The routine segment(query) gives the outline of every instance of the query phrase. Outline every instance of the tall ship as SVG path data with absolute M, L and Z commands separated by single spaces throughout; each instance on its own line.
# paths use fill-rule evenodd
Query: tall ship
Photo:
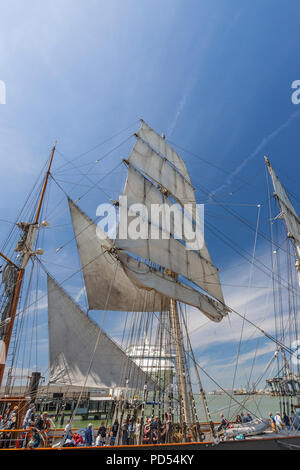
M 87 161 L 69 160 L 64 165 L 78 173 L 86 184 L 73 183 L 80 194 L 74 200 L 63 185 L 60 170 L 53 171 L 57 151 L 55 144 L 47 162 L 1 248 L 2 276 L 0 295 L 0 330 L 1 440 L 7 444 L 1 448 L 24 450 L 27 432 L 23 428 L 24 416 L 33 405 L 40 411 L 51 410 L 56 417 L 67 416 L 69 431 L 79 413 L 89 418 L 89 409 L 85 403 L 99 403 L 93 412 L 105 420 L 107 435 L 102 446 L 92 446 L 95 451 L 103 451 L 110 446 L 110 435 L 114 436 L 113 445 L 121 449 L 131 444 L 139 449 L 199 449 L 203 450 L 300 448 L 300 434 L 295 423 L 274 429 L 267 415 L 263 418 L 252 413 L 252 421 L 245 423 L 220 423 L 213 417 L 202 382 L 204 374 L 228 396 L 233 404 L 247 410 L 247 397 L 241 402 L 202 367 L 193 350 L 189 327 L 189 313 L 191 308 L 210 322 L 220 323 L 229 316 L 233 322 L 237 317 L 250 324 L 274 346 L 275 374 L 267 377 L 267 387 L 278 399 L 281 415 L 298 416 L 300 385 L 298 353 L 298 306 L 300 275 L 300 221 L 288 195 L 267 158 L 266 163 L 274 193 L 269 189 L 270 220 L 284 232 L 284 244 L 271 233 L 269 240 L 271 246 L 272 268 L 269 273 L 273 283 L 275 335 L 225 303 L 218 270 L 213 261 L 204 238 L 203 223 L 192 181 L 185 162 L 165 138 L 141 119 L 133 148 L 127 158 L 120 158 L 120 163 L 126 171 L 126 181 L 123 191 L 117 188 L 117 169 L 110 170 L 110 176 L 115 174 L 115 200 L 108 200 L 106 206 L 97 209 L 96 218 L 91 217 L 94 210 L 83 209 L 81 204 L 92 190 L 106 192 L 103 177 L 96 182 L 87 174 Z M 55 234 L 49 238 L 53 208 L 49 208 L 50 188 L 58 192 L 68 208 L 69 215 L 63 211 L 67 226 L 70 219 L 73 232 L 66 230 L 56 250 L 56 257 L 44 259 L 48 244 L 55 244 Z M 36 450 L 64 448 L 67 436 L 52 430 L 51 439 L 44 439 Z M 39 321 L 40 309 L 45 303 L 48 317 L 48 342 L 41 345 L 38 340 L 38 330 L 43 326 Z M 58 279 L 53 274 L 53 266 L 67 265 L 79 256 L 79 268 Z M 49 350 L 49 363 L 46 372 L 38 369 L 38 356 L 41 347 Z M 280 249 L 285 257 L 285 268 L 273 259 Z M 122 332 L 119 341 L 113 337 L 114 320 Z M 15 425 L 8 428 L 5 419 L 15 413 Z M 124 443 L 124 435 L 130 433 L 129 427 L 135 435 Z M 82 280 L 82 288 L 72 284 L 74 278 Z M 277 203 L 277 214 L 273 214 L 271 200 Z M 64 254 L 72 241 L 73 249 Z M 93 164 L 102 165 L 99 158 Z M 72 449 L 80 452 L 81 446 Z

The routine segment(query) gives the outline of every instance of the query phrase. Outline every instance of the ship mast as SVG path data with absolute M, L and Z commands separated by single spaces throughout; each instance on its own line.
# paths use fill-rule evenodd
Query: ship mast
M 189 430 L 191 426 L 191 412 L 189 400 L 189 394 L 187 388 L 186 375 L 184 359 L 185 355 L 183 345 L 183 338 L 180 323 L 176 300 L 170 298 L 170 303 L 171 323 L 175 346 L 176 361 L 177 367 L 178 383 L 180 404 L 181 408 L 181 412 L 183 419 L 183 423 Z M 184 434 L 186 434 L 185 430 L 183 428 Z
M 173 334 L 175 349 L 178 379 L 178 388 L 180 404 L 181 413 L 183 420 L 183 426 L 186 426 L 187 429 L 190 429 L 191 425 L 191 409 L 189 403 L 189 394 L 187 388 L 185 365 L 184 361 L 185 355 L 183 344 L 183 337 L 179 317 L 176 300 L 174 299 L 170 299 L 170 304 L 171 330 Z M 176 273 L 172 272 L 172 277 L 177 278 Z M 163 132 L 161 136 L 164 141 L 165 139 L 165 135 Z M 183 429 L 184 435 L 186 439 L 186 429 Z
M 9 264 L 17 269 L 17 278 L 14 289 L 13 296 L 10 308 L 8 328 L 4 340 L 4 348 L 3 355 L 4 357 L 0 364 L 0 387 L 1 387 L 3 379 L 7 358 L 9 348 L 14 325 L 15 318 L 20 296 L 21 289 L 24 277 L 26 267 L 31 256 L 35 254 L 33 251 L 33 247 L 35 239 L 36 231 L 39 225 L 39 220 L 43 202 L 52 164 L 56 145 L 56 141 L 52 149 L 50 158 L 39 200 L 35 218 L 33 223 L 20 223 L 19 226 L 24 232 L 26 235 L 21 251 L 16 246 L 16 251 L 20 251 L 22 255 L 22 261 L 20 267 L 13 263 L 10 259 L 0 252 L 1 257 L 5 259 Z

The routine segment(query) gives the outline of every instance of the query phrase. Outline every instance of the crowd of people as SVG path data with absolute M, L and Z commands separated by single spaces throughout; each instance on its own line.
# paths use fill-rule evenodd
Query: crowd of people
M 272 429 L 275 431 L 279 431 L 283 429 L 285 429 L 289 431 L 294 430 L 300 430 L 300 416 L 294 412 L 292 412 L 290 416 L 286 413 L 284 412 L 282 416 L 280 412 L 277 412 L 274 416 L 271 412 L 269 416 L 269 421 Z
M 46 447 L 55 445 L 75 447 L 82 446 L 103 446 L 149 444 L 164 443 L 172 439 L 173 442 L 181 442 L 183 439 L 183 431 L 179 424 L 170 424 L 167 413 L 162 421 L 158 417 L 152 418 L 145 418 L 143 426 L 140 418 L 130 419 L 124 419 L 120 424 L 117 419 L 108 427 L 102 421 L 99 430 L 95 431 L 91 423 L 84 429 L 80 429 L 73 432 L 71 426 L 71 420 L 67 423 L 60 441 L 57 443 L 57 433 L 53 432 L 56 428 L 54 421 L 54 416 L 49 416 L 47 412 L 38 413 L 34 404 L 32 404 L 27 411 L 22 422 L 18 422 L 18 407 L 9 408 L 2 418 L 0 415 L 0 448 L 18 447 L 19 448 L 29 448 Z M 22 429 L 22 432 L 17 430 L 18 427 Z
M 55 429 L 55 425 L 52 416 L 48 416 L 47 412 L 40 413 L 39 415 L 36 415 L 36 409 L 34 405 L 31 405 L 27 411 L 24 418 L 23 423 L 19 423 L 24 431 L 20 434 L 13 431 L 17 428 L 18 422 L 19 407 L 16 406 L 11 409 L 9 408 L 3 416 L 0 416 L 0 428 L 3 430 L 0 436 L 0 448 L 10 448 L 12 443 L 14 447 L 24 447 L 35 448 L 41 445 L 41 441 L 45 445 L 48 440 L 48 434 L 51 429 Z
M 152 444 L 163 443 L 167 442 L 168 437 L 172 432 L 172 438 L 173 442 L 181 442 L 183 438 L 183 433 L 179 424 L 175 424 L 172 426 L 167 418 L 163 421 L 159 420 L 157 416 L 154 419 L 146 418 L 143 427 L 140 419 L 136 418 L 135 420 L 125 419 L 120 423 L 116 419 L 110 427 L 106 427 L 104 422 L 101 422 L 99 429 L 95 431 L 91 422 L 85 430 L 81 430 L 72 434 L 69 422 L 65 429 L 65 438 L 62 446 L 80 446 L 84 445 L 89 446 L 113 446 L 117 444 L 122 445 Z M 81 438 L 78 437 L 80 434 Z
M 223 430 L 227 428 L 232 424 L 245 424 L 251 422 L 253 419 L 249 411 L 245 416 L 244 413 L 238 414 L 234 422 L 235 423 L 232 423 L 225 418 L 222 412 L 220 415 L 220 424 L 217 430 L 219 431 Z
M 56 427 L 54 423 L 54 417 L 45 412 L 37 414 L 33 403 L 26 412 L 22 425 L 22 432 L 14 432 L 18 423 L 18 406 L 8 409 L 2 418 L 0 415 L 0 448 L 18 447 L 23 448 L 32 448 L 54 446 L 72 447 L 85 446 L 104 446 L 150 444 L 173 442 L 182 442 L 184 437 L 184 431 L 179 424 L 170 424 L 167 413 L 162 421 L 159 417 L 151 418 L 145 418 L 142 425 L 140 418 L 130 419 L 125 419 L 120 423 L 116 419 L 108 428 L 103 420 L 96 431 L 91 423 L 84 429 L 80 429 L 73 432 L 69 420 L 58 443 L 55 433 Z M 284 429 L 288 431 L 300 430 L 300 416 L 293 411 L 289 417 L 284 411 L 283 416 L 278 412 L 274 415 L 270 412 L 269 419 L 270 426 L 273 431 L 278 432 Z M 252 415 L 248 412 L 237 415 L 235 421 L 228 421 L 221 412 L 219 425 L 216 429 L 220 434 L 235 424 L 246 425 L 253 421 Z

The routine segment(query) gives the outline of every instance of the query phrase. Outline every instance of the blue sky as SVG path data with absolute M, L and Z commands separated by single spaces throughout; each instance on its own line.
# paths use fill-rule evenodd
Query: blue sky
M 200 202 L 206 203 L 205 219 L 231 238 L 233 243 L 252 253 L 255 233 L 223 209 L 229 208 L 255 225 L 257 218 L 257 204 L 261 202 L 260 227 L 263 232 L 268 233 L 267 195 L 263 154 L 267 154 L 286 185 L 296 194 L 298 190 L 300 105 L 294 105 L 291 100 L 291 83 L 300 78 L 300 63 L 296 48 L 300 38 L 299 21 L 300 6 L 298 1 L 167 0 L 59 1 L 19 1 L 2 3 L 0 22 L 0 79 L 6 83 L 6 105 L 0 105 L 0 156 L 1 162 L 0 219 L 13 220 L 46 159 L 56 138 L 58 142 L 53 173 L 67 192 L 75 198 L 83 194 L 87 188 L 73 182 L 89 185 L 117 166 L 121 156 L 127 156 L 134 139 L 125 140 L 138 128 L 137 120 L 140 116 L 159 132 L 164 131 L 169 141 L 185 149 L 181 153 L 186 160 Z M 220 268 L 227 302 L 245 310 L 245 298 L 248 294 L 249 265 L 206 227 L 206 239 L 216 265 Z M 224 371 L 224 361 L 230 364 L 235 357 L 240 327 L 238 322 L 233 336 L 222 326 L 204 326 L 210 330 L 201 335 L 199 330 L 192 337 L 199 359 L 213 370 L 219 381 L 229 387 L 231 380 Z M 106 179 L 81 201 L 81 206 L 93 219 L 98 204 L 110 197 L 116 198 L 124 174 L 119 166 L 114 174 Z M 251 288 L 251 304 L 247 313 L 258 320 L 266 294 L 262 287 L 269 288 L 269 279 L 256 272 L 253 276 L 253 286 L 260 284 L 260 289 Z M 71 227 L 49 230 L 44 260 L 53 262 L 56 248 L 72 237 Z M 76 161 L 82 171 L 88 167 L 90 180 L 78 176 L 78 168 L 60 167 L 71 159 L 122 130 L 126 131 Z M 57 264 L 78 267 L 78 259 L 71 244 L 61 254 Z M 68 216 L 66 205 L 63 201 L 50 219 L 52 226 L 61 225 Z M 267 263 L 269 248 L 265 239 L 258 237 L 257 255 Z M 48 264 L 49 270 L 60 280 L 65 279 L 70 271 Z M 51 182 L 50 210 L 63 197 Z M 45 340 L 45 311 L 40 309 L 41 341 Z M 79 281 L 69 282 L 65 285 L 74 296 L 78 295 Z M 9 225 L 0 221 L 0 241 L 4 241 Z M 256 338 L 245 346 L 245 356 L 256 348 Z M 94 169 L 94 161 L 118 146 L 115 150 Z M 191 312 L 192 330 L 203 320 Z M 47 351 L 41 349 L 39 354 L 41 363 L 46 363 Z M 260 367 L 269 359 L 267 355 L 262 357 Z M 295 207 L 299 210 L 298 200 L 293 200 Z M 268 348 L 267 343 L 262 340 L 262 348 Z M 208 345 L 204 338 L 212 339 Z

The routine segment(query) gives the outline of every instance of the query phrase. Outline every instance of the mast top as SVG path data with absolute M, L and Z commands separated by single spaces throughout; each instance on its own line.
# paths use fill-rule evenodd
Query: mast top
M 56 147 L 57 142 L 55 139 L 54 145 L 51 151 L 51 154 L 49 163 L 42 190 L 36 214 L 35 221 L 36 222 L 33 223 L 38 224 L 40 214 L 43 201 L 46 189 L 49 176 L 53 160 L 54 154 Z
M 268 167 L 270 168 L 271 166 L 270 162 L 267 156 L 265 154 L 264 156 L 265 162 Z

